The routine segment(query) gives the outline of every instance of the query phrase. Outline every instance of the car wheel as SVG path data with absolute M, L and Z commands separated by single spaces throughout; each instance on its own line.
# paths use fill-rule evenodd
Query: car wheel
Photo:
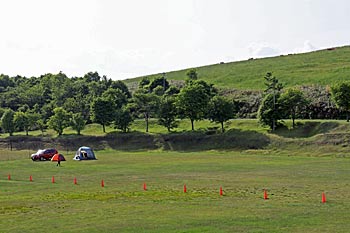
M 46 159 L 44 157 L 40 157 L 40 160 L 43 161 Z

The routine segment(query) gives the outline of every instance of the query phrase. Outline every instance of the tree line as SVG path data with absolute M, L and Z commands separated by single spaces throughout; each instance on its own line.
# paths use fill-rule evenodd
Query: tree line
M 290 118 L 292 121 L 292 127 L 295 128 L 295 119 L 299 118 L 302 119 L 314 119 L 312 115 L 315 107 L 315 101 L 321 109 L 320 102 L 316 99 L 308 98 L 300 87 L 294 87 L 284 90 L 283 84 L 279 83 L 279 80 L 270 72 L 264 77 L 266 89 L 264 91 L 264 95 L 258 111 L 258 118 L 261 124 L 269 126 L 271 130 L 275 130 L 278 127 L 283 124 L 281 120 Z M 334 111 L 329 111 L 330 118 L 335 116 L 340 117 L 344 114 L 346 115 L 346 120 L 349 121 L 350 101 L 350 82 L 343 81 L 345 82 L 339 82 L 326 87 L 326 91 L 328 103 L 328 109 L 332 110 Z M 335 103 L 335 107 L 331 106 Z
M 348 82 L 338 83 L 325 89 L 312 87 L 295 87 L 286 89 L 270 72 L 262 80 L 267 85 L 263 93 L 253 94 L 248 91 L 244 94 L 232 95 L 225 90 L 217 89 L 214 85 L 199 79 L 196 69 L 190 69 L 187 73 L 187 78 L 183 86 L 170 85 L 164 74 L 152 80 L 146 77 L 139 82 L 137 90 L 131 93 L 124 82 L 112 80 L 95 72 L 90 72 L 81 77 L 68 78 L 64 73 L 50 74 L 28 78 L 20 76 L 11 77 L 0 74 L 0 115 L 1 131 L 11 135 L 17 131 L 25 131 L 28 136 L 29 130 L 39 130 L 43 131 L 47 128 L 51 128 L 61 135 L 66 127 L 71 127 L 79 134 L 87 124 L 94 123 L 100 124 L 104 133 L 106 126 L 111 125 L 123 132 L 128 132 L 134 119 L 144 119 L 146 127 L 144 131 L 149 132 L 149 118 L 157 118 L 159 124 L 165 127 L 170 131 L 178 126 L 178 119 L 188 118 L 191 123 L 191 129 L 195 130 L 195 121 L 206 119 L 220 123 L 222 133 L 224 129 L 224 122 L 235 117 L 257 117 L 261 123 L 268 126 L 273 130 L 282 124 L 282 119 L 291 118 L 295 127 L 295 119 L 300 118 L 306 119 L 339 117 L 349 112 L 350 100 L 350 86 Z
M 25 131 L 28 136 L 30 130 L 39 130 L 43 131 L 47 128 L 51 128 L 61 135 L 66 127 L 71 127 L 79 134 L 87 124 L 94 123 L 100 124 L 104 133 L 106 126 L 111 125 L 124 132 L 130 131 L 130 126 L 134 119 L 143 118 L 146 124 L 145 132 L 149 132 L 149 118 L 157 118 L 159 124 L 165 127 L 170 131 L 178 125 L 178 118 L 188 118 L 191 122 L 192 130 L 196 129 L 193 122 L 204 119 L 208 119 L 220 123 L 224 132 L 224 122 L 234 117 L 235 113 L 235 102 L 219 95 L 216 88 L 211 84 L 199 79 L 196 70 L 192 69 L 187 73 L 188 77 L 183 88 L 170 85 L 164 74 L 152 81 L 146 77 L 141 80 L 137 89 L 133 94 L 129 91 L 127 86 L 124 82 L 111 80 L 105 76 L 101 76 L 96 72 L 90 72 L 82 77 L 68 78 L 64 73 L 52 74 L 46 74 L 39 77 L 26 78 L 21 76 L 11 77 L 4 75 L 0 75 L 0 105 L 1 131 L 10 135 L 17 131 Z

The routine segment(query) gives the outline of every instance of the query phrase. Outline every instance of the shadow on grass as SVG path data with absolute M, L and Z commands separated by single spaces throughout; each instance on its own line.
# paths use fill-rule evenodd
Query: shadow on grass
M 115 132 L 109 133 L 105 136 L 101 136 L 67 135 L 55 138 L 45 137 L 37 137 L 15 136 L 0 140 L 0 147 L 9 147 L 10 143 L 12 148 L 21 150 L 26 149 L 36 151 L 37 149 L 50 148 L 56 148 L 65 151 L 75 151 L 81 146 L 87 146 L 91 147 L 95 150 L 102 150 L 108 148 L 127 151 L 152 150 L 159 149 L 181 151 L 198 151 L 211 150 L 248 149 L 258 149 L 263 148 L 269 144 L 270 140 L 266 135 L 253 131 L 244 131 L 236 129 L 232 129 L 224 133 L 209 133 L 206 131 L 198 131 L 163 134 L 150 134 L 139 132 L 133 132 L 127 133 Z
M 275 132 L 273 132 L 274 134 L 287 138 L 306 138 L 314 136 L 318 134 L 322 134 L 327 133 L 336 128 L 340 125 L 336 122 L 322 122 L 312 121 L 314 122 L 310 122 L 298 123 L 296 124 L 295 128 L 290 129 L 287 127 L 283 125 L 277 128 Z
M 200 131 L 179 133 L 170 134 L 162 136 L 163 144 L 163 149 L 167 150 L 184 151 L 194 151 L 217 150 L 244 149 L 260 149 L 266 147 L 270 143 L 270 139 L 266 135 L 259 133 L 255 131 L 244 131 L 236 129 L 231 129 L 224 133 L 213 134 L 209 134 L 209 135 L 205 132 Z

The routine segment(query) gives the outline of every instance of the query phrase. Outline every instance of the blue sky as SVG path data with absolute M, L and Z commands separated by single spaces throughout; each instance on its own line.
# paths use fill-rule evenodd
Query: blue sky
M 146 0 L 30 0 L 0 0 L 0 26 L 1 30 L 0 43 L 0 73 L 11 75 L 38 76 L 42 74 L 62 71 L 69 76 L 81 76 L 90 71 L 97 71 L 101 74 L 113 79 L 122 79 L 155 73 L 159 73 L 191 67 L 217 63 L 284 54 L 305 52 L 337 46 L 349 45 L 350 33 L 348 22 L 350 22 L 350 1 L 344 0 Z

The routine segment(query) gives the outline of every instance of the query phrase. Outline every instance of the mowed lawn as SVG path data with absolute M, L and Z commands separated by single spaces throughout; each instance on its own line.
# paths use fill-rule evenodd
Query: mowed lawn
M 143 152 L 122 152 L 109 150 L 96 152 L 98 161 L 72 161 L 73 152 L 63 153 L 67 160 L 60 168 L 51 162 L 32 162 L 28 157 L 29 151 L 0 151 L 0 232 L 347 232 L 350 228 L 350 162 L 349 158 L 286 156 L 266 151 L 220 152 L 215 151 L 186 153 L 157 151 Z M 263 200 L 264 189 L 268 190 L 268 200 Z M 326 203 L 321 202 L 322 191 L 327 197 Z M 219 195 L 220 186 L 223 190 L 223 196 Z M 148 191 L 142 190 L 145 183 Z M 56 183 L 51 183 L 53 175 Z M 100 187 L 103 179 L 105 187 Z M 186 183 L 187 193 L 183 192 Z M 31 175 L 34 181 L 28 181 Z M 73 183 L 75 177 L 78 184 Z

